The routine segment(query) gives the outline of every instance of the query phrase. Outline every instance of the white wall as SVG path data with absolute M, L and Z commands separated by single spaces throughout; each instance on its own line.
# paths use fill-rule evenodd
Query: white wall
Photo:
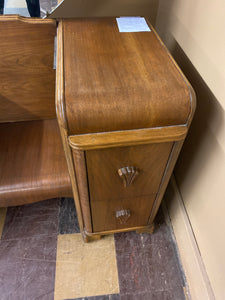
M 225 220 L 224 216 L 225 208 L 225 117 L 225 105 L 225 0 L 211 0 L 160 0 L 156 25 L 156 29 L 196 91 L 197 97 L 197 111 L 187 140 L 183 148 L 177 165 L 175 169 L 175 175 L 198 245 L 216 299 L 221 300 L 225 297 Z

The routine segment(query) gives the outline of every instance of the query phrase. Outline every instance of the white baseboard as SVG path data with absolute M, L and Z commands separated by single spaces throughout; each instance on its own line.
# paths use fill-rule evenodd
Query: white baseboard
M 205 269 L 204 263 L 201 256 L 190 222 L 181 196 L 176 183 L 174 176 L 172 176 L 171 180 L 168 187 L 164 198 L 167 208 L 173 229 L 177 244 L 181 261 L 186 278 L 189 289 L 191 300 L 214 300 L 215 298 L 208 276 Z

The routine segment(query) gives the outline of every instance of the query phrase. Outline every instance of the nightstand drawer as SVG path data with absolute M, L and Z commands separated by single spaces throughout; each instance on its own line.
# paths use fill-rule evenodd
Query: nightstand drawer
M 146 226 L 155 197 L 158 191 L 159 187 L 173 144 L 171 141 L 167 143 L 158 143 L 145 145 L 93 150 L 86 151 L 86 157 L 88 180 L 90 199 L 93 227 L 94 232 L 118 228 L 140 226 Z M 119 216 L 123 216 L 127 211 L 128 215 L 130 210 L 130 215 L 126 223 L 122 224 L 119 221 Z M 117 212 L 118 218 L 116 219 Z
M 125 147 L 92 150 L 86 151 L 87 170 L 91 200 L 92 201 L 104 201 L 117 198 L 130 198 L 138 196 L 144 196 L 158 192 L 159 185 L 173 144 L 171 141 L 167 143 L 158 143 L 145 145 Z M 129 179 L 133 174 L 129 174 L 129 170 L 136 170 L 136 174 L 133 172 L 134 177 L 129 184 Z M 128 183 L 126 188 L 124 182 L 126 178 Z M 124 176 L 120 176 L 120 174 L 125 169 Z
M 149 218 L 156 195 L 155 194 L 144 197 L 136 197 L 123 199 L 119 198 L 115 198 L 104 202 L 100 201 L 91 202 L 92 212 L 93 231 L 96 232 L 115 230 L 127 228 L 133 228 L 137 227 L 146 226 L 148 223 Z

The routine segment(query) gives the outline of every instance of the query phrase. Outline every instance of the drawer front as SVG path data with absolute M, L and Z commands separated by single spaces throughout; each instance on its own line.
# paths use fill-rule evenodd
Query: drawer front
M 154 200 L 158 191 L 161 180 L 172 148 L 173 143 L 160 143 L 136 146 L 93 150 L 86 151 L 86 158 L 90 199 L 93 227 L 93 232 L 126 228 L 146 225 L 151 211 Z
M 149 217 L 156 195 L 152 195 L 145 197 L 137 197 L 124 199 L 118 198 L 112 199 L 104 202 L 98 201 L 92 202 L 92 214 L 93 228 L 93 232 L 97 232 L 114 230 L 142 226 L 146 226 L 148 222 Z

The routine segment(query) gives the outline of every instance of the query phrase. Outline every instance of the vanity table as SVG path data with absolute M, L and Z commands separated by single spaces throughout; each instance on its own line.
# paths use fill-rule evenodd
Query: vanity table
M 192 88 L 151 25 L 148 24 L 150 31 L 142 32 L 120 32 L 115 17 L 103 18 L 80 18 L 59 20 L 58 24 L 53 20 L 44 20 L 14 16 L 2 16 L 0 30 L 2 38 L 0 57 L 1 64 L 0 101 L 1 108 L 0 115 L 0 167 L 1 171 L 0 184 L 0 206 L 20 205 L 57 197 L 74 197 L 80 228 L 85 241 L 93 240 L 110 233 L 133 230 L 140 232 L 152 232 L 154 219 L 160 204 L 195 111 L 195 95 Z M 53 67 L 54 57 L 54 41 L 57 32 L 57 57 L 56 72 Z
M 98 239 L 103 235 L 115 232 L 134 230 L 141 232 L 152 232 L 155 217 L 183 143 L 186 137 L 195 109 L 195 95 L 192 88 L 160 39 L 150 24 L 151 32 L 120 32 L 116 22 L 116 18 L 93 18 L 89 19 L 75 19 L 61 20 L 58 25 L 57 40 L 56 108 L 58 121 L 69 172 L 81 231 L 85 241 Z

